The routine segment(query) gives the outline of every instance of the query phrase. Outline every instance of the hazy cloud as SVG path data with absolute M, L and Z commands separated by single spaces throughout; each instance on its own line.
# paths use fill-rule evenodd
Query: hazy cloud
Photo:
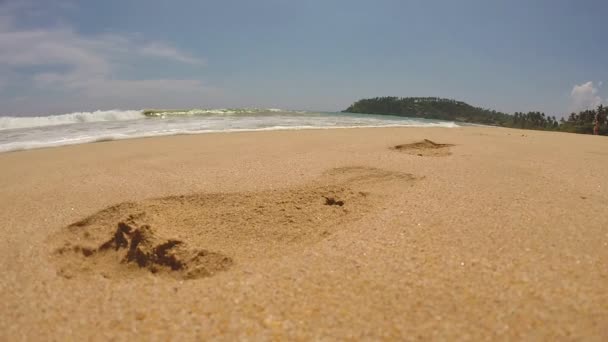
M 114 67 L 133 59 L 149 56 L 159 58 L 178 63 L 195 64 L 203 64 L 203 60 L 191 56 L 165 43 L 158 42 L 142 43 L 130 37 L 115 35 L 105 35 L 90 37 L 84 37 L 67 28 L 49 30 L 9 31 L 0 32 L 0 63 L 8 66 L 19 67 L 35 66 L 40 67 L 61 67 L 69 69 L 64 75 L 77 72 L 84 72 L 95 75 L 105 75 L 110 73 Z
M 574 86 L 571 92 L 571 97 L 572 105 L 571 103 L 572 110 L 584 110 L 594 108 L 601 104 L 602 100 L 598 93 L 598 89 L 593 85 L 595 84 L 591 81 Z M 600 84 L 601 87 L 601 81 Z
M 0 14 L 0 31 L 8 30 L 13 24 L 13 22 L 12 18 L 7 15 L 4 15 L 1 11 Z
M 3 7 L 0 0 L 0 90 L 13 86 L 34 90 L 43 95 L 48 92 L 54 96 L 63 92 L 69 94 L 75 108 L 93 103 L 102 98 L 108 101 L 108 107 L 114 102 L 121 102 L 128 106 L 139 104 L 145 106 L 146 99 L 155 102 L 160 98 L 174 95 L 187 102 L 189 95 L 191 100 L 199 99 L 210 90 L 200 80 L 184 79 L 125 79 L 121 70 L 137 65 L 137 61 L 162 60 L 167 62 L 195 66 L 204 66 L 205 61 L 173 46 L 166 42 L 146 40 L 140 36 L 112 34 L 94 35 L 83 35 L 64 25 L 57 25 L 43 29 L 25 29 L 16 27 L 14 18 L 23 7 L 11 2 Z M 16 103 L 16 98 L 9 98 L 2 101 Z M 40 108 L 45 108 L 44 104 L 40 104 Z M 134 99 L 129 103 L 128 98 Z
M 164 43 L 158 42 L 154 42 L 146 45 L 140 48 L 139 52 L 144 55 L 165 58 L 188 64 L 199 65 L 204 65 L 205 61 L 202 59 L 193 57 L 170 46 Z

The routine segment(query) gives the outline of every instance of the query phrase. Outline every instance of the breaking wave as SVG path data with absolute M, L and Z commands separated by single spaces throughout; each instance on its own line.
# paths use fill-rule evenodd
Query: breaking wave
M 282 113 L 301 114 L 307 113 L 302 111 L 290 111 L 273 108 L 220 108 L 216 109 L 190 109 L 168 110 L 164 109 L 132 110 L 110 110 L 104 111 L 100 110 L 91 112 L 77 112 L 64 114 L 44 116 L 22 117 L 9 116 L 5 117 L 0 116 L 0 130 L 63 125 L 77 123 L 134 120 L 148 118 L 164 118 L 173 116 L 177 117 L 194 116 L 234 116 L 264 114 L 269 115 Z
M 274 108 L 217 108 L 213 109 L 183 109 L 171 110 L 161 109 L 163 110 L 152 109 L 141 111 L 145 116 L 152 117 L 183 116 L 210 115 L 244 115 L 261 114 L 284 113 L 306 113 L 301 111 L 291 111 Z
M 0 117 L 0 152 L 5 152 L 95 142 L 147 137 L 218 132 L 233 132 L 256 131 L 379 127 L 433 127 L 454 128 L 460 126 L 452 122 L 383 115 L 319 112 L 286 111 L 279 109 L 203 109 L 181 110 L 131 110 L 127 111 L 117 110 L 73 113 L 40 117 Z
M 90 112 L 77 112 L 65 114 L 45 116 L 27 117 L 0 117 L 0 130 L 37 127 L 53 126 L 89 122 L 120 121 L 141 119 L 145 117 L 142 111 L 136 110 L 111 110 L 103 111 L 102 110 Z

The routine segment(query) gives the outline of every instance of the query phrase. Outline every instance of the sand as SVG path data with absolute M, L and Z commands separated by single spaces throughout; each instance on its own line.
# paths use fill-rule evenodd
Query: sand
M 0 340 L 151 339 L 357 340 L 479 339 L 607 340 L 608 332 L 608 139 L 601 137 L 468 126 L 464 128 L 377 128 L 208 134 L 118 141 L 0 154 Z

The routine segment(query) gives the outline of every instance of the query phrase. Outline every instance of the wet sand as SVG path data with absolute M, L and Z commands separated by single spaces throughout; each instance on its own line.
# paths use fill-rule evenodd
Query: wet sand
M 210 134 L 115 141 L 0 154 L 0 340 L 129 339 L 383 339 L 568 339 L 607 340 L 608 332 L 608 139 L 601 137 L 480 127 L 452 128 L 375 128 Z

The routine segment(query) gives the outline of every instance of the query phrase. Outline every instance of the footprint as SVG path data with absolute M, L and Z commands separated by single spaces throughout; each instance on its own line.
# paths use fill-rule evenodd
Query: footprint
M 194 279 L 214 276 L 238 264 L 246 264 L 259 259 L 277 257 L 292 253 L 326 238 L 382 207 L 381 201 L 388 200 L 387 189 L 394 189 L 396 183 L 410 185 L 417 179 L 408 174 L 363 167 L 346 167 L 328 170 L 315 183 L 295 188 L 254 192 L 218 193 L 203 193 L 184 196 L 172 196 L 114 205 L 64 228 L 50 238 L 53 249 L 50 257 L 56 265 L 58 274 L 67 278 L 99 274 L 107 278 L 118 279 L 147 275 L 185 279 Z
M 425 138 L 423 141 L 407 144 L 397 145 L 391 148 L 397 151 L 402 152 L 413 155 L 422 156 L 447 156 L 451 155 L 450 148 L 455 145 L 451 144 L 439 144 Z

